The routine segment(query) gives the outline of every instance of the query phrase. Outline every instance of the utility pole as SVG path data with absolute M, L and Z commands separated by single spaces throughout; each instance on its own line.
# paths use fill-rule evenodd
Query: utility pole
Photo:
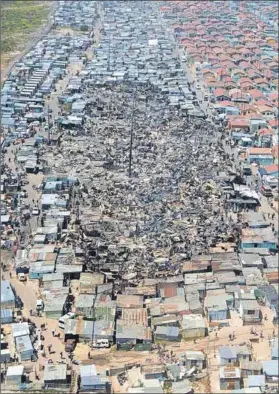
M 110 57 L 111 43 L 111 37 L 109 37 L 109 41 L 108 56 L 108 66 L 107 71 L 110 71 Z
M 49 104 L 47 107 L 47 114 L 48 130 L 48 144 L 50 144 L 50 113 Z
M 137 89 L 137 85 L 136 87 L 133 94 L 132 114 L 131 124 L 130 135 L 130 140 L 129 157 L 129 176 L 131 179 L 132 165 L 132 155 L 133 143 L 134 125 L 134 119 L 135 105 Z

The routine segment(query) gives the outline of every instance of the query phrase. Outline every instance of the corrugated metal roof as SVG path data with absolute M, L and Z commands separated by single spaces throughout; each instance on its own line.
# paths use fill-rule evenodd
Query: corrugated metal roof
M 202 328 L 206 328 L 206 324 L 205 320 L 202 315 L 198 314 L 191 314 L 187 315 L 183 315 L 183 317 L 181 323 L 182 329 L 189 329 Z
M 13 336 L 14 338 L 19 336 L 28 335 L 30 334 L 30 331 L 29 326 L 27 322 L 22 322 L 24 323 L 14 323 L 11 325 L 12 329 Z
M 97 372 L 95 364 L 90 364 L 92 365 L 81 365 L 80 368 L 80 374 L 81 378 L 89 376 L 92 376 L 97 375 Z
M 117 307 L 125 308 L 129 308 L 142 307 L 143 305 L 143 298 L 142 296 L 132 295 L 125 295 L 121 294 L 120 296 L 118 293 L 116 303 Z
M 237 355 L 236 351 L 233 347 L 227 346 L 222 346 L 219 348 L 219 352 L 220 358 L 227 359 L 237 359 Z
M 262 361 L 263 371 L 267 376 L 271 376 L 278 377 L 279 375 L 279 361 L 277 360 L 269 360 L 267 361 Z
M 157 326 L 155 334 L 158 335 L 163 335 L 167 337 L 173 337 L 178 338 L 179 334 L 179 327 L 171 326 Z
M 121 320 L 126 322 L 128 324 L 134 323 L 135 324 L 141 324 L 147 327 L 148 323 L 147 309 L 143 308 L 124 308 L 122 312 Z
M 15 339 L 17 351 L 21 353 L 24 352 L 29 351 L 33 351 L 33 348 L 30 337 L 29 335 L 23 335 L 25 336 L 20 336 Z
M 14 366 L 10 366 L 8 367 L 6 376 L 8 377 L 9 376 L 22 376 L 24 371 L 24 366 L 22 365 L 18 365 Z
M 227 379 L 233 379 L 237 378 L 240 379 L 240 370 L 238 367 L 230 366 L 226 366 L 224 367 L 220 367 L 219 374 L 220 374 L 220 378 Z
M 4 318 L 11 317 L 13 316 L 13 312 L 12 309 L 1 309 L 0 314 L 1 312 L 1 319 Z
M 258 387 L 265 386 L 265 375 L 249 375 L 247 381 L 247 386 L 250 387 Z
M 1 281 L 1 304 L 2 304 L 14 301 L 15 299 L 15 297 L 12 289 L 9 282 L 5 280 L 6 281 Z
M 45 365 L 44 374 L 44 380 L 45 382 L 50 381 L 61 381 L 66 380 L 67 370 L 67 365 L 65 364 L 47 364 Z

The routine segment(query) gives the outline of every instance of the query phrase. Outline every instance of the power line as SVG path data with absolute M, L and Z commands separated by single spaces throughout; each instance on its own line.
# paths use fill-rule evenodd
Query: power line
M 132 114 L 131 124 L 130 135 L 130 139 L 129 156 L 129 176 L 131 179 L 132 165 L 132 155 L 133 143 L 134 125 L 134 120 L 135 106 L 137 90 L 137 85 L 136 87 L 133 94 Z

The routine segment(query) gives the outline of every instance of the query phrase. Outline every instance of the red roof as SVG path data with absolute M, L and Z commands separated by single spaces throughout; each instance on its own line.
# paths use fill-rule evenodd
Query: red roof
M 274 112 L 274 111 L 273 107 L 272 107 L 265 105 L 258 105 L 258 109 L 260 113 L 269 112 Z
M 279 145 L 275 145 L 272 149 L 272 156 L 277 159 L 279 158 Z
M 265 129 L 261 129 L 259 132 L 259 135 L 263 136 L 266 135 L 273 135 L 273 133 L 272 129 L 264 128 Z
M 269 125 L 273 128 L 277 128 L 279 123 L 278 124 L 278 119 L 273 119 L 268 121 Z
M 224 96 L 229 97 L 229 94 L 227 90 L 226 89 L 218 88 L 216 90 L 215 88 L 214 95 L 216 97 Z
M 249 128 L 249 119 L 247 118 L 237 118 L 235 119 L 229 120 L 230 129 L 231 128 Z
M 268 172 L 266 173 L 278 172 L 278 165 L 276 164 L 273 164 L 269 165 L 264 167 L 264 169 Z
M 273 92 L 269 94 L 269 99 L 272 101 L 277 101 L 278 99 L 278 92 Z
M 261 99 L 257 101 L 257 105 L 261 105 L 260 106 L 264 105 L 272 108 L 273 106 L 274 108 L 274 103 L 272 103 L 266 99 L 262 98 Z
M 235 106 L 234 103 L 230 102 L 232 101 L 225 100 L 225 101 L 218 102 L 218 107 L 229 107 L 229 106 L 233 107 Z
M 251 147 L 253 148 L 249 148 L 247 152 L 249 153 L 247 154 L 254 155 L 271 155 L 272 153 L 271 149 L 269 148 Z
M 263 93 L 257 89 L 253 89 L 249 91 L 250 96 L 254 99 L 256 98 L 263 97 L 264 97 Z

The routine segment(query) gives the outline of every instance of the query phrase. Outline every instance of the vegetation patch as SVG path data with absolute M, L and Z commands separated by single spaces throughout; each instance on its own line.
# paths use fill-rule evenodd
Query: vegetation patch
M 23 49 L 31 34 L 41 29 L 47 20 L 52 2 L 50 1 L 43 1 L 21 0 L 9 1 L 1 0 L 1 53 L 2 63 L 7 63 L 13 55 L 11 54 Z

